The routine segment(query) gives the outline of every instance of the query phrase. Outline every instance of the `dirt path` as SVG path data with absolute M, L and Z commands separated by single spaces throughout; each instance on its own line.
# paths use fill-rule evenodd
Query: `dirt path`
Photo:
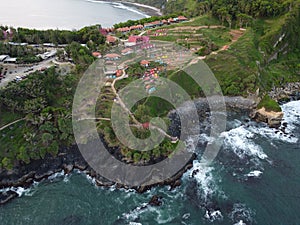
M 138 121 L 135 117 L 133 113 L 127 108 L 125 104 L 120 97 L 116 89 L 115 88 L 115 83 L 118 81 L 123 79 L 127 77 L 126 74 L 125 70 L 123 70 L 123 75 L 117 78 L 112 82 L 111 87 L 113 91 L 116 96 L 118 104 L 128 113 L 135 124 L 130 126 L 134 126 L 138 128 L 143 128 L 143 124 Z M 178 139 L 177 137 L 173 137 L 168 134 L 163 130 L 159 127 L 151 125 L 150 128 L 158 130 L 161 134 L 173 141 L 178 141 Z
M 233 38 L 232 37 L 231 43 L 227 44 L 229 45 L 224 45 L 223 47 L 218 50 L 211 53 L 210 55 L 215 55 L 222 51 L 228 50 L 231 45 L 235 43 L 235 42 L 239 40 L 239 38 L 243 36 L 245 32 L 246 31 L 238 30 L 231 30 L 230 32 L 230 36 L 231 34 Z
M 210 26 L 188 26 L 176 27 L 168 30 L 173 31 L 181 31 L 188 30 L 192 30 L 196 31 L 194 30 L 206 29 L 210 29 L 225 28 L 225 26 L 217 25 L 214 25 Z

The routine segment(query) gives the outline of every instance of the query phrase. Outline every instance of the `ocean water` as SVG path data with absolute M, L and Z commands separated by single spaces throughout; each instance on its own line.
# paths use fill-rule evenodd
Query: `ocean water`
M 79 29 L 85 26 L 97 24 L 100 24 L 104 27 L 111 27 L 117 23 L 126 21 L 130 19 L 134 20 L 147 17 L 148 16 L 133 7 L 128 7 L 120 3 L 112 3 L 94 0 L 50 0 L 52 1 L 44 0 L 11 0 L 13 1 L 0 0 L 1 9 L 0 18 L 0 25 L 6 25 L 16 27 L 21 27 L 41 29 Z
M 207 167 L 203 167 L 199 164 L 199 160 L 195 160 L 193 168 L 184 174 L 181 186 L 173 190 L 168 187 L 157 187 L 143 194 L 139 194 L 133 191 L 96 187 L 92 179 L 78 172 L 66 176 L 62 173 L 57 174 L 46 181 L 36 184 L 28 190 L 18 189 L 20 197 L 1 207 L 0 212 L 1 225 L 20 224 L 73 224 L 92 225 L 129 224 L 134 221 L 144 225 L 167 224 L 174 225 L 229 224 L 264 224 L 300 224 L 300 210 L 299 206 L 300 190 L 300 101 L 293 101 L 282 106 L 285 113 L 284 121 L 288 124 L 285 132 L 269 128 L 263 124 L 248 121 L 244 113 L 229 112 L 228 130 L 222 134 L 224 138 L 223 146 L 213 164 Z M 159 195 L 163 197 L 163 204 L 159 207 L 144 207 L 153 195 Z M 206 134 L 199 134 L 199 136 L 190 137 L 190 142 L 198 143 L 198 141 L 205 143 Z M 201 151 L 202 144 L 191 144 L 196 152 Z M 192 174 L 195 170 L 199 171 L 193 178 Z

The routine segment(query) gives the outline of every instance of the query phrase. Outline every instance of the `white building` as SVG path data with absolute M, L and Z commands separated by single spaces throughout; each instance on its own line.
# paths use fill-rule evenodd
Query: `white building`
M 2 62 L 6 59 L 9 58 L 9 55 L 0 55 L 0 62 Z
M 4 63 L 16 63 L 17 62 L 17 58 L 6 58 L 4 61 Z

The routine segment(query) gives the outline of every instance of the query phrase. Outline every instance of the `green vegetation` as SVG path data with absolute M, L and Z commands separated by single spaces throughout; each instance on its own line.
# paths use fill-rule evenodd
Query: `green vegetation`
M 99 45 L 105 43 L 105 37 L 100 34 L 99 30 L 102 26 L 96 25 L 95 26 L 85 27 L 77 31 L 57 30 L 44 30 L 46 31 L 31 29 L 21 28 L 15 29 L 11 28 L 13 34 L 12 41 L 21 43 L 23 42 L 31 44 L 41 44 L 45 43 L 62 44 L 69 44 L 75 41 L 80 43 L 85 44 L 91 41 Z M 3 27 L 2 30 L 6 30 Z
M 274 17 L 282 14 L 288 11 L 290 6 L 294 4 L 297 1 L 287 0 L 277 0 L 271 1 L 255 0 L 250 2 L 246 0 L 205 0 L 201 1 L 185 0 L 179 0 L 175 1 L 165 1 L 165 7 L 163 11 L 165 13 L 171 13 L 182 12 L 189 16 L 193 17 L 206 14 L 211 12 L 215 16 L 223 23 L 226 22 L 229 24 L 235 20 L 240 22 L 247 23 L 249 19 L 253 18 L 262 17 Z
M 177 71 L 179 72 L 175 72 L 169 76 L 169 79 L 173 81 L 179 85 L 187 92 L 189 96 L 193 99 L 200 96 L 203 96 L 203 91 L 202 93 L 201 89 L 197 83 L 189 76 L 184 72 L 182 71 Z
M 202 46 L 196 53 L 201 56 L 210 54 L 215 48 L 212 44 L 217 44 L 219 48 L 224 45 L 230 45 L 229 49 L 225 51 L 219 51 L 217 54 L 208 56 L 205 61 L 212 70 L 219 81 L 223 94 L 233 96 L 240 95 L 247 96 L 251 93 L 253 93 L 259 88 L 263 93 L 288 82 L 292 82 L 299 81 L 299 41 L 296 40 L 300 34 L 299 26 L 295 26 L 299 20 L 299 7 L 294 7 L 291 11 L 279 17 L 268 19 L 255 19 L 247 30 L 242 36 L 234 37 L 234 32 L 227 29 L 200 29 L 195 32 L 204 35 L 200 38 L 197 38 L 198 46 Z M 167 28 L 167 33 L 174 42 L 180 43 L 189 48 L 197 47 L 193 42 L 193 30 L 185 29 L 192 23 L 194 27 L 205 25 L 206 20 L 210 18 L 209 14 L 196 18 L 191 22 L 173 25 Z M 183 76 L 179 73 L 172 76 L 171 79 L 177 80 L 182 85 L 188 82 L 187 89 L 192 96 L 197 96 L 200 90 Z M 181 27 L 190 34 L 183 33 L 181 36 L 174 37 L 181 32 Z M 165 36 L 158 36 L 156 39 L 164 40 Z M 230 38 L 232 38 L 237 42 L 231 43 Z M 176 32 L 174 28 L 177 28 Z
M 7 168 L 11 168 L 18 160 L 27 163 L 32 159 L 44 158 L 47 153 L 55 155 L 58 153 L 59 146 L 66 145 L 70 145 L 73 141 L 71 118 L 71 113 L 70 109 L 72 104 L 72 100 L 78 77 L 73 75 L 62 76 L 56 73 L 55 68 L 53 67 L 42 73 L 36 72 L 31 75 L 24 81 L 16 83 L 11 83 L 4 89 L 0 90 L 0 96 L 1 124 L 7 124 L 19 118 L 25 118 L 25 120 L 15 124 L 11 127 L 0 132 L 1 151 L 0 154 L 0 166 Z
M 217 78 L 219 82 L 223 92 L 223 94 L 232 96 L 241 95 L 247 96 L 249 93 L 253 93 L 257 87 L 258 81 L 258 67 L 255 62 L 261 60 L 261 56 L 259 52 L 254 45 L 254 32 L 252 29 L 248 29 L 246 33 L 235 43 L 231 45 L 229 50 L 220 52 L 216 55 L 211 55 L 205 60 L 208 65 L 212 70 Z
M 264 107 L 266 110 L 267 111 L 281 112 L 282 110 L 280 106 L 276 101 L 272 99 L 267 95 L 265 95 L 261 101 L 258 106 L 258 109 L 260 109 Z
M 102 121 L 98 121 L 98 130 L 105 140 L 109 147 L 118 147 L 113 154 L 118 156 L 121 155 L 123 161 L 136 164 L 151 164 L 170 156 L 176 148 L 177 144 L 172 144 L 170 140 L 166 138 L 162 143 L 156 146 L 153 150 L 145 152 L 140 152 L 130 149 L 125 146 L 117 139 L 110 122 L 100 120 Z M 141 123 L 146 123 L 150 122 L 151 118 L 158 117 L 163 118 L 166 124 L 170 124 L 169 120 L 166 116 L 170 110 L 175 109 L 172 105 L 166 101 L 160 98 L 149 95 L 148 97 L 138 102 L 131 110 L 134 114 L 136 119 Z M 115 96 L 110 87 L 105 87 L 100 93 L 104 93 L 99 96 L 96 108 L 96 113 L 97 117 L 111 118 L 111 109 Z M 141 77 L 146 70 L 145 67 L 139 66 L 141 64 L 137 63 L 129 66 L 126 72 L 130 77 L 117 82 L 115 87 L 118 91 L 131 82 Z M 150 137 L 150 129 L 131 127 L 131 130 L 136 137 L 140 139 L 144 139 Z M 151 63 L 151 67 L 155 67 L 157 63 Z M 167 75 L 162 73 L 161 76 Z
M 127 20 L 129 21 L 119 23 L 114 25 L 114 27 L 115 29 L 123 27 L 130 27 L 130 26 L 142 24 L 143 26 L 146 22 L 147 23 L 153 22 L 159 20 L 167 19 L 171 18 L 176 17 L 179 15 L 181 15 L 181 13 L 174 13 L 163 16 L 153 16 L 148 18 L 144 18 L 139 20 Z
M 36 48 L 29 46 L 16 46 L 8 44 L 9 43 L 0 42 L 0 54 L 8 55 L 11 57 L 17 57 L 18 59 L 18 63 L 33 63 L 41 61 L 41 58 L 36 56 L 38 54 L 42 53 L 43 51 L 37 48 Z
M 300 51 L 299 0 L 279 0 L 269 1 L 255 0 L 250 2 L 245 0 L 216 0 L 196 1 L 188 0 L 166 1 L 148 0 L 143 2 L 165 7 L 163 12 L 172 14 L 161 17 L 154 17 L 117 24 L 114 28 L 146 23 L 157 20 L 177 16 L 182 13 L 189 17 L 199 16 L 188 22 L 175 24 L 151 30 L 167 29 L 167 35 L 153 36 L 152 39 L 165 40 L 175 42 L 188 48 L 202 56 L 207 56 L 205 60 L 214 73 L 219 82 L 224 94 L 232 96 L 240 95 L 247 96 L 255 92 L 259 87 L 264 97 L 259 105 L 270 111 L 280 111 L 280 106 L 265 93 L 275 86 L 280 86 L 288 82 L 300 80 L 300 70 L 299 57 Z M 40 60 L 34 57 L 42 50 L 28 46 L 10 46 L 7 41 L 22 42 L 33 44 L 54 43 L 55 45 L 65 44 L 66 57 L 72 58 L 76 66 L 75 70 L 70 74 L 63 76 L 58 73 L 54 67 L 42 72 L 35 72 L 22 82 L 12 82 L 4 89 L 0 90 L 0 126 L 2 126 L 21 118 L 25 119 L 0 132 L 1 149 L 0 154 L 0 167 L 10 169 L 19 163 L 29 163 L 31 159 L 44 158 L 46 154 L 56 155 L 60 146 L 68 146 L 74 142 L 73 138 L 71 120 L 71 108 L 76 85 L 83 72 L 94 60 L 90 53 L 97 50 L 104 54 L 109 45 L 104 44 L 105 38 L 99 32 L 100 26 L 85 27 L 78 31 L 62 31 L 54 30 L 40 31 L 21 28 L 17 30 L 13 29 L 11 34 L 0 45 L 0 54 L 8 54 L 19 58 L 20 62 L 35 62 Z M 109 146 L 117 148 L 110 149 L 114 155 L 129 163 L 154 163 L 171 155 L 177 145 L 166 139 L 151 151 L 142 153 L 129 149 L 121 144 L 115 135 L 110 121 L 100 120 L 97 127 L 100 134 Z M 160 98 L 149 96 L 134 106 L 132 110 L 136 118 L 142 123 L 147 123 L 153 117 L 161 117 L 168 125 L 170 121 L 165 117 L 173 107 Z M 181 71 L 167 71 L 160 75 L 167 77 L 181 86 L 187 91 L 192 99 L 204 95 L 201 89 L 191 78 Z M 115 96 L 110 87 L 104 87 L 96 105 L 97 116 L 104 118 L 110 118 L 112 106 Z M 117 90 L 121 89 L 134 80 L 141 77 L 146 69 L 138 64 L 133 64 L 126 70 L 130 77 L 116 83 Z M 131 127 L 133 134 L 138 138 L 145 139 L 151 134 L 148 128 Z M 5 39 L 2 30 L 7 30 L 7 27 L 0 27 L 0 40 Z M 240 35 L 236 35 L 239 27 L 248 28 Z M 228 51 L 220 49 L 228 44 Z M 159 66 L 151 63 L 152 68 Z M 62 50 L 59 54 L 65 55 Z M 87 48 L 80 44 L 86 44 Z M 216 51 L 215 55 L 210 53 Z

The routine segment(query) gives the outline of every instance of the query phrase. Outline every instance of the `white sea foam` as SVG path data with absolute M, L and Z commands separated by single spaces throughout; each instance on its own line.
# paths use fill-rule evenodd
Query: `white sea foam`
M 130 222 L 129 225 L 143 225 L 140 223 L 134 222 Z
M 285 127 L 282 125 L 279 130 L 269 128 L 266 124 L 264 127 L 260 127 L 250 126 L 249 130 L 254 133 L 262 136 L 272 140 L 279 140 L 288 143 L 297 143 L 299 139 L 299 138 L 295 136 L 294 131 L 296 128 L 296 126 L 300 125 L 300 101 L 293 101 L 282 105 L 281 107 L 284 114 L 283 121 L 282 119 L 282 124 L 286 123 L 285 132 L 280 131 Z
M 106 4 L 110 4 L 110 2 L 104 1 L 102 1 L 98 0 L 100 1 L 96 0 L 85 0 L 88 2 L 95 3 Z
M 233 151 L 238 157 L 242 159 L 246 157 L 247 156 L 254 156 L 259 158 L 260 159 L 267 159 L 268 157 L 263 151 L 261 147 L 254 142 L 254 133 L 253 133 L 248 130 L 247 130 L 245 126 L 241 126 L 226 132 L 222 132 L 221 136 L 224 137 L 224 141 L 225 147 L 228 147 L 233 150 Z
M 38 182 L 34 181 L 30 188 L 18 187 L 12 187 L 1 189 L 0 188 L 0 193 L 5 193 L 9 191 L 12 191 L 17 193 L 18 197 L 27 196 L 33 196 L 34 192 L 35 193 L 37 189 L 36 187 L 42 182 Z M 66 177 L 63 170 L 60 172 L 56 173 L 48 177 L 48 180 L 54 180 L 56 178 L 64 176 Z
M 261 127 L 251 126 L 248 128 L 249 130 L 250 131 L 257 135 L 259 135 L 266 138 L 270 140 L 278 140 L 283 141 L 287 143 L 295 143 L 299 140 L 297 139 L 299 138 L 292 136 L 292 132 L 290 130 L 290 125 L 288 125 L 288 127 L 286 130 L 286 134 L 283 133 L 283 132 L 276 129 L 269 128 L 267 125 L 264 125 L 264 127 Z
M 113 5 L 112 6 L 116 8 L 122 9 L 133 12 L 137 14 L 141 15 L 147 18 L 149 17 L 151 16 L 149 16 L 144 13 L 140 12 L 140 11 L 130 7 L 126 6 L 121 3 L 117 3 L 115 2 L 111 4 Z
M 143 213 L 147 208 L 144 208 L 149 204 L 147 203 L 142 203 L 141 206 L 137 207 L 133 210 L 128 213 L 124 213 L 123 212 L 122 217 L 129 221 L 130 220 L 136 220 L 139 216 L 139 215 Z
M 0 193 L 5 193 L 11 191 L 16 192 L 19 198 L 20 197 L 24 195 L 27 196 L 32 196 L 31 189 L 32 188 L 28 188 L 26 189 L 22 187 L 10 187 L 8 188 L 0 189 Z
M 95 3 L 106 4 L 110 4 L 114 7 L 117 8 L 122 9 L 133 12 L 140 15 L 145 16 L 143 17 L 147 18 L 151 17 L 146 14 L 134 8 L 126 6 L 123 4 L 119 2 L 108 2 L 104 1 L 90 0 L 85 0 L 88 2 Z M 152 9 L 152 7 L 146 7 L 146 5 L 133 4 L 133 5 L 140 6 L 146 8 L 150 8 Z M 154 11 L 156 9 L 154 8 L 153 8 Z
M 242 221 L 244 220 L 240 220 L 240 221 L 232 225 L 248 225 Z
M 212 172 L 214 169 L 214 167 L 207 166 L 203 164 L 202 164 L 197 160 L 196 159 L 193 163 L 193 165 L 192 169 L 188 171 L 189 177 L 194 177 L 196 180 L 200 188 L 201 194 L 204 199 L 204 200 L 208 200 L 212 195 L 217 193 L 218 191 L 218 189 L 213 176 Z
M 65 174 L 64 170 L 63 170 L 59 172 L 51 175 L 51 176 L 48 177 L 49 180 L 53 180 L 57 178 L 59 178 L 65 176 Z
M 250 172 L 246 175 L 249 177 L 260 177 L 263 173 L 264 172 L 257 170 L 255 170 Z
M 183 219 L 187 220 L 188 219 L 190 218 L 191 214 L 189 213 L 187 213 L 183 215 L 182 218 Z
M 168 224 L 176 217 L 171 216 L 172 214 L 172 206 L 170 204 L 165 206 L 163 210 L 161 209 L 163 208 L 153 207 L 148 207 L 150 212 L 157 214 L 156 219 L 156 223 L 154 224 Z
M 88 181 L 92 184 L 96 186 L 96 179 L 87 174 L 85 174 L 86 177 Z
M 207 209 L 206 212 L 204 216 L 205 218 L 211 222 L 213 222 L 217 220 L 221 220 L 223 219 L 223 215 L 222 215 L 221 211 L 218 210 L 210 212 Z
M 283 122 L 287 122 L 288 126 L 287 129 L 288 131 L 292 131 L 295 129 L 295 125 L 300 125 L 300 101 L 294 101 L 287 103 L 283 105 L 282 104 L 282 109 L 284 113 Z

